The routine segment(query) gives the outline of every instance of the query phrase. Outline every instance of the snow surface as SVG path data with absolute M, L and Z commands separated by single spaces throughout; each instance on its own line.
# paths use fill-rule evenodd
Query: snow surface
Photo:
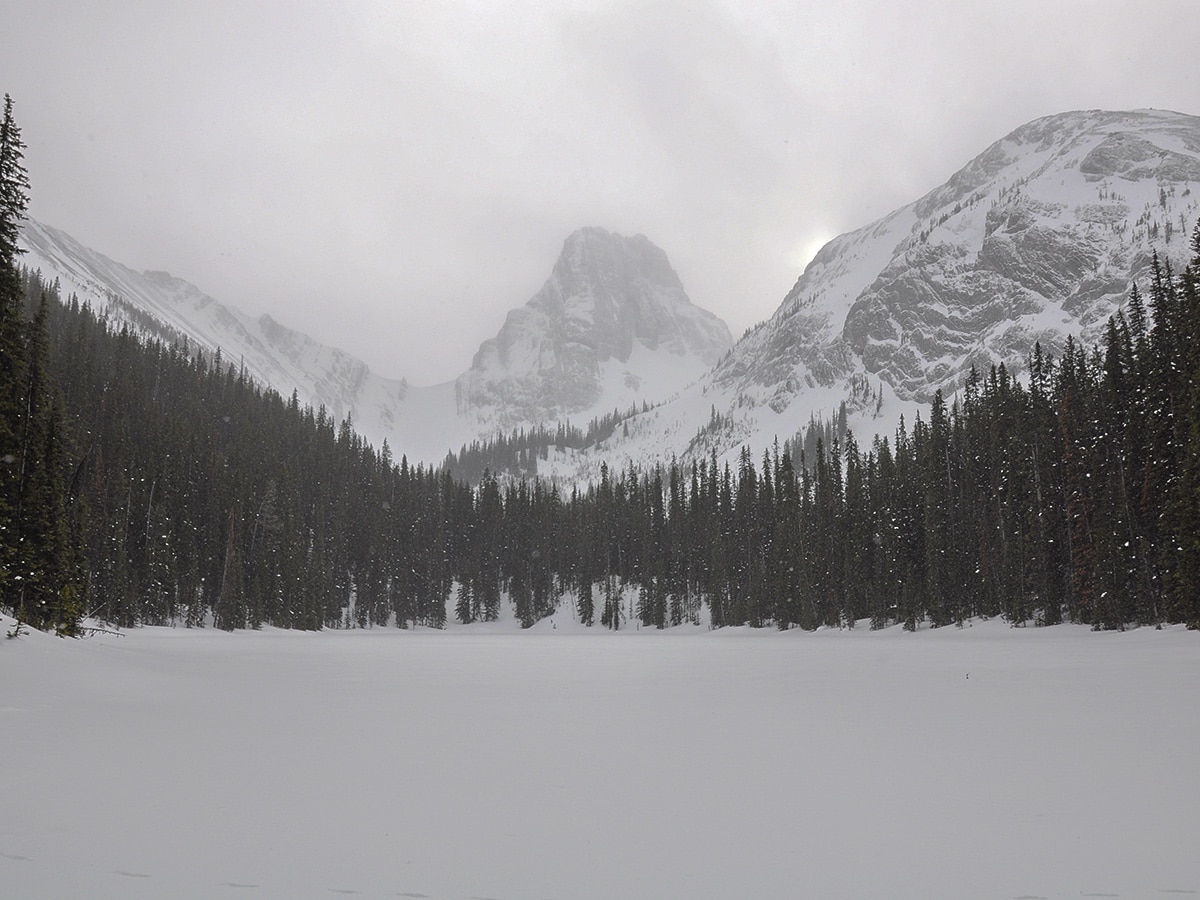
M 1099 634 L 1076 626 L 1016 630 L 996 621 L 919 633 L 854 631 L 788 632 L 680 628 L 665 632 L 584 630 L 563 613 L 523 634 L 510 622 L 444 631 L 250 632 L 148 628 L 71 642 L 36 633 L 0 643 L 0 893 L 5 897 L 245 897 L 608 898 L 1146 898 L 1200 894 L 1200 704 L 1200 635 L 1177 628 Z

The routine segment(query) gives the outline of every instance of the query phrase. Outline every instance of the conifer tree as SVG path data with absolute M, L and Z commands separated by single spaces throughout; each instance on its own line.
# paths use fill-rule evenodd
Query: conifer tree
M 74 632 L 80 615 L 74 589 L 68 592 L 65 510 L 61 468 L 62 429 L 58 404 L 52 402 L 47 379 L 49 299 L 43 291 L 35 317 L 28 327 L 22 325 L 25 287 L 17 267 L 19 231 L 27 209 L 29 181 L 23 163 L 24 145 L 12 112 L 12 98 L 6 94 L 0 128 L 0 603 L 34 626 Z
M 1178 426 L 1181 448 L 1178 476 L 1170 486 L 1162 516 L 1161 558 L 1165 575 L 1164 596 L 1165 613 L 1169 620 L 1188 623 L 1192 627 L 1200 628 L 1200 345 L 1200 220 L 1192 234 L 1193 259 L 1180 281 L 1177 327 L 1180 337 L 1180 391 L 1185 395 Z
M 22 286 L 17 267 L 19 229 L 28 204 L 28 181 L 23 164 L 23 143 L 12 113 L 12 99 L 6 93 L 0 129 L 0 605 L 14 609 L 15 603 L 10 591 L 17 535 L 13 518 L 16 504 L 18 451 L 17 440 L 20 405 L 20 379 L 23 357 L 22 324 Z
M 80 610 L 65 600 L 68 558 L 62 474 L 61 427 L 59 406 L 50 400 L 46 377 L 48 298 L 43 291 L 36 316 L 29 326 L 25 349 L 26 370 L 22 379 L 16 450 L 16 503 L 12 520 L 15 542 L 10 554 L 11 596 L 17 617 L 39 628 L 54 628 L 67 633 L 76 631 Z

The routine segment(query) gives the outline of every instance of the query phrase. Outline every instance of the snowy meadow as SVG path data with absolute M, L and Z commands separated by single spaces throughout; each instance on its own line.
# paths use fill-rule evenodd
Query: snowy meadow
M 850 630 L 809 633 L 682 627 L 665 632 L 584 630 L 572 623 L 544 621 L 527 633 L 508 623 L 434 631 L 254 632 L 148 628 L 69 641 L 35 633 L 0 642 L 0 894 L 7 898 L 313 897 L 338 896 L 505 900 L 595 898 L 1138 898 L 1200 895 L 1200 634 L 1177 627 L 1100 634 L 1078 626 L 1014 629 L 997 620 L 922 632 Z

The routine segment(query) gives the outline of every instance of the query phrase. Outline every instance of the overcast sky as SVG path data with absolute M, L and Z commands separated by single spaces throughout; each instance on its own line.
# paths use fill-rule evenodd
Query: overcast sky
M 820 243 L 902 206 L 939 184 L 989 144 L 1032 118 L 1070 109 L 1155 107 L 1200 114 L 1196 53 L 1200 15 L 1194 2 L 1049 0 L 992 2 L 423 2 L 228 2 L 0 0 L 0 93 L 11 93 L 27 147 L 33 216 L 134 269 L 166 269 L 228 304 L 275 319 L 363 357 L 379 373 L 428 385 L 467 369 L 475 349 L 543 285 L 568 233 L 586 224 L 646 236 L 666 251 L 693 301 L 725 318 L 735 336 L 773 312 Z

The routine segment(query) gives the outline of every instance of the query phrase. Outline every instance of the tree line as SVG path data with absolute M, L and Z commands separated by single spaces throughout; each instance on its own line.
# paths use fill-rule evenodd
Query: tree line
M 1105 628 L 1200 620 L 1200 229 L 1193 235 L 1194 262 L 1178 275 L 1155 259 L 1145 298 L 1137 287 L 1094 349 L 1069 341 L 1059 360 L 1035 348 L 1023 380 L 1001 367 L 973 373 L 950 402 L 938 392 L 927 414 L 862 448 L 843 427 L 811 427 L 805 439 L 725 462 L 715 455 L 611 472 L 564 495 L 553 483 L 484 470 L 474 485 L 443 467 L 412 466 L 388 447 L 373 448 L 345 422 L 260 386 L 219 355 L 118 327 L 19 265 L 15 238 L 27 201 L 20 138 L 6 100 L 0 166 L 0 607 L 33 626 L 73 632 L 85 616 L 121 625 L 173 623 L 224 628 L 430 626 L 497 619 L 506 603 L 526 627 L 559 610 L 597 627 L 664 627 L 685 622 L 779 627 L 948 625 L 978 616 L 1047 624 L 1068 620 Z M 517 436 L 501 449 L 528 451 L 551 437 Z
M 620 425 L 627 432 L 627 421 L 652 408 L 644 401 L 640 407 L 634 405 L 623 413 L 617 410 L 592 419 L 585 431 L 573 426 L 568 422 L 559 422 L 553 430 L 544 424 L 497 433 L 490 437 L 474 440 L 469 444 L 464 443 L 458 452 L 449 451 L 440 466 L 454 477 L 475 484 L 481 481 L 486 471 L 532 477 L 538 475 L 538 461 L 548 459 L 551 450 L 578 450 L 596 446 L 611 437 Z

